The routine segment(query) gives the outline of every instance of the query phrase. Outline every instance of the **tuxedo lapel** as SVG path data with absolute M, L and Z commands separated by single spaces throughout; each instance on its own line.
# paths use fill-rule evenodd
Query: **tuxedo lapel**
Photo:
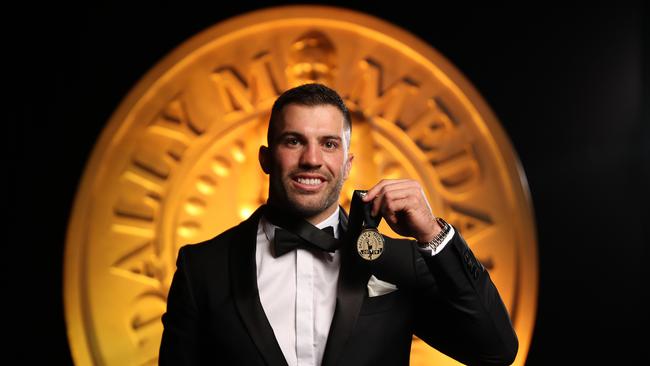
M 286 361 L 261 304 L 257 283 L 255 253 L 257 234 L 257 229 L 262 210 L 258 208 L 253 215 L 239 226 L 239 234 L 234 236 L 240 241 L 232 243 L 230 260 L 231 286 L 235 303 L 240 316 L 255 344 L 268 365 L 287 365 Z
M 340 250 L 341 256 L 341 265 L 338 282 L 336 306 L 324 353 L 322 366 L 332 366 L 336 364 L 343 349 L 354 328 L 364 298 L 366 285 L 370 275 L 356 262 L 354 242 L 361 229 L 361 224 L 357 222 L 349 222 L 345 212 L 341 206 L 339 221 L 343 230 L 343 242 Z

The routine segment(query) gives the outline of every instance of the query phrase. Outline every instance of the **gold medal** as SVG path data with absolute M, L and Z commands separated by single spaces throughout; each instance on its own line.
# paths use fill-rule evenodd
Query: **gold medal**
M 360 256 L 366 260 L 371 261 L 375 260 L 380 257 L 384 250 L 384 239 L 381 235 L 376 228 L 364 228 L 361 233 L 357 239 L 357 251 Z

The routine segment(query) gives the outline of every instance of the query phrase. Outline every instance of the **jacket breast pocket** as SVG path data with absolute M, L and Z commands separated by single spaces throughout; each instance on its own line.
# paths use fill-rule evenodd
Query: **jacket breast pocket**
M 399 296 L 399 290 L 397 290 L 384 295 L 372 297 L 366 297 L 364 301 L 360 310 L 360 315 L 368 315 L 385 312 L 390 310 L 395 307 Z

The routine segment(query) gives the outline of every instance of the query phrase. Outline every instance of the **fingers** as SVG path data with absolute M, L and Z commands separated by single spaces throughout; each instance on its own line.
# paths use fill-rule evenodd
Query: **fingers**
M 374 199 L 379 195 L 385 194 L 387 190 L 406 188 L 406 187 L 415 186 L 419 187 L 419 185 L 416 181 L 407 179 L 383 179 L 368 191 L 366 195 L 363 199 L 364 202 L 368 202 Z
M 386 214 L 394 210 L 398 201 L 411 197 L 416 193 L 413 187 L 399 188 L 404 185 L 391 185 L 391 188 L 386 190 L 382 193 L 376 196 L 376 197 L 372 203 L 371 215 L 376 217 L 378 213 Z
M 388 222 L 390 224 L 397 224 L 399 220 L 398 215 L 399 212 L 405 212 L 409 209 L 414 207 L 416 202 L 416 198 L 410 194 L 398 195 L 400 196 L 388 197 L 387 199 L 383 199 L 381 206 L 378 210 L 381 214 Z
M 371 202 L 371 215 L 376 217 L 380 214 L 394 231 L 401 235 L 414 237 L 418 238 L 430 231 L 433 220 L 433 214 L 423 189 L 417 181 L 408 179 L 392 180 L 385 179 L 370 189 L 363 199 L 366 202 Z
M 405 196 L 410 194 L 415 195 L 421 194 L 422 190 L 418 182 L 410 179 L 400 179 L 396 180 L 390 179 L 384 179 L 369 190 L 363 200 L 364 202 L 368 202 L 372 201 L 372 205 L 371 215 L 376 216 L 382 206 L 384 201 L 387 197 L 390 199 L 397 199 L 404 198 Z

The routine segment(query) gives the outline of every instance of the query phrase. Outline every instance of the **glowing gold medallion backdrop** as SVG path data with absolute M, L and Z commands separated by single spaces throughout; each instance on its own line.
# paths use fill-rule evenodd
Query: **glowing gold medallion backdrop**
M 342 192 L 341 203 L 347 210 L 353 189 L 368 189 L 382 178 L 413 178 L 422 182 L 435 213 L 459 228 L 496 283 L 510 312 L 521 345 L 515 365 L 524 364 L 532 333 L 537 302 L 537 256 L 534 222 L 526 180 L 515 153 L 492 112 L 472 86 L 443 56 L 404 30 L 364 14 L 336 8 L 305 6 L 275 8 L 254 12 L 222 22 L 184 43 L 152 69 L 125 98 L 101 135 L 84 173 L 69 225 L 65 258 L 65 305 L 68 336 L 76 364 L 139 365 L 156 364 L 168 288 L 175 269 L 175 257 L 180 246 L 210 238 L 243 220 L 267 198 L 268 180 L 257 163 L 258 149 L 265 141 L 270 108 L 275 98 L 286 89 L 312 80 L 332 86 L 344 97 L 353 115 L 352 151 L 356 156 L 352 172 Z M 443 365 L 456 363 L 415 338 L 412 353 L 412 365 Z M 379 231 L 397 237 L 384 222 Z

